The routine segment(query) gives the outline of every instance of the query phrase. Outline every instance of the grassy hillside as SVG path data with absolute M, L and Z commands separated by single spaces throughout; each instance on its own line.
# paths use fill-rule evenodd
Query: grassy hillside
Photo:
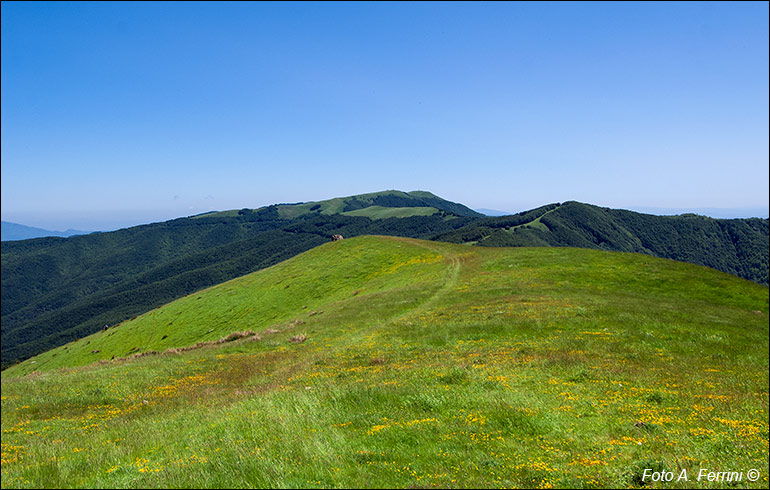
M 511 216 L 476 220 L 461 228 L 440 234 L 435 239 L 457 243 L 470 243 L 483 246 L 566 246 L 641 253 L 704 265 L 767 285 L 770 272 L 770 230 L 768 219 L 715 219 L 697 215 L 657 216 L 616 209 L 610 209 L 577 202 L 567 202 L 563 204 L 553 204 Z
M 184 218 L 105 233 L 62 239 L 52 238 L 2 243 L 2 366 L 6 367 L 18 359 L 24 359 L 94 332 L 106 324 L 116 324 L 192 292 L 277 263 L 329 240 L 332 235 L 340 233 L 347 237 L 365 234 L 383 234 L 425 238 L 464 225 L 472 219 L 435 212 L 436 208 L 414 206 L 412 216 L 395 208 L 374 208 L 372 219 L 362 216 L 308 214 L 292 219 L 280 218 L 280 206 L 270 206 L 257 211 L 242 210 L 230 216 Z M 392 209 L 401 217 L 387 217 Z M 426 209 L 431 216 L 419 216 Z
M 0 351 L 3 367 L 97 331 L 102 325 L 121 322 L 192 292 L 274 264 L 327 241 L 335 233 L 347 237 L 369 234 L 402 236 L 488 246 L 569 246 L 642 253 L 705 265 L 767 285 L 770 250 L 768 219 L 716 220 L 700 216 L 659 217 L 572 202 L 545 206 L 512 216 L 489 218 L 470 217 L 468 208 L 424 192 L 386 191 L 311 203 L 274 205 L 256 210 L 246 209 L 179 219 L 116 231 L 66 239 L 52 238 L 2 243 L 2 339 Z
M 438 209 L 431 207 L 386 207 L 374 205 L 364 208 L 341 213 L 348 216 L 361 216 L 368 217 L 372 219 L 401 218 L 416 216 L 429 216 L 438 213 Z
M 3 487 L 588 487 L 643 486 L 644 468 L 689 472 L 690 484 L 656 484 L 651 487 L 723 487 L 724 482 L 695 482 L 699 470 L 760 469 L 760 480 L 740 485 L 762 489 L 768 482 L 768 288 L 711 269 L 642 255 L 567 248 L 483 248 L 387 237 L 360 237 L 322 245 L 280 264 L 186 297 L 123 324 L 25 362 L 2 372 Z M 237 330 L 257 333 L 219 344 L 213 342 Z M 162 352 L 129 360 L 108 360 L 150 350 Z M 178 349 L 203 341 L 213 341 L 191 350 Z

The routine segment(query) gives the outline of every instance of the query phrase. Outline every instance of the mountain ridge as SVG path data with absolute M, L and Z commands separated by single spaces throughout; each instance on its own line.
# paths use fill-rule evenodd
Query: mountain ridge
M 396 190 L 381 191 L 334 198 L 318 201 L 313 201 L 294 203 L 281 203 L 254 209 L 230 210 L 199 214 L 195 218 L 233 216 L 237 213 L 242 214 L 256 212 L 275 207 L 280 218 L 291 219 L 313 213 L 324 215 L 337 214 L 343 214 L 358 211 L 360 216 L 368 216 L 362 212 L 371 207 L 412 208 L 430 207 L 435 208 L 436 212 L 443 211 L 457 216 L 468 217 L 482 217 L 483 215 L 459 203 L 448 201 L 427 191 L 413 191 L 407 192 Z M 399 217 L 408 217 L 412 214 L 406 214 Z
M 13 241 L 47 237 L 67 237 L 79 235 L 83 235 L 93 233 L 92 231 L 85 231 L 72 229 L 68 229 L 64 231 L 53 231 L 49 230 L 6 221 L 0 222 L 0 234 L 2 241 Z
M 429 206 L 437 196 L 423 192 L 385 191 L 328 200 L 312 210 L 320 202 L 270 206 L 182 218 L 104 233 L 67 238 L 46 238 L 2 243 L 2 367 L 94 332 L 106 324 L 113 325 L 193 292 L 269 266 L 328 241 L 334 233 L 348 237 L 367 234 L 401 236 L 489 246 L 575 246 L 608 250 L 639 252 L 706 265 L 767 284 L 768 267 L 768 220 L 716 220 L 700 217 L 658 217 L 571 202 L 548 205 L 514 215 L 495 218 L 453 215 L 451 201 L 439 203 L 445 209 Z M 410 215 L 400 217 L 375 214 L 402 212 L 405 199 L 415 199 Z M 373 204 L 382 196 L 390 208 Z M 295 218 L 288 218 L 285 209 L 297 213 Z M 361 212 L 370 216 L 349 215 Z
M 660 216 L 596 206 L 575 201 L 551 204 L 515 215 L 480 219 L 452 231 L 433 237 L 438 240 L 484 246 L 573 246 L 606 250 L 646 253 L 655 256 L 704 265 L 768 285 L 768 266 L 770 259 L 768 220 L 761 218 L 734 219 L 726 220 L 691 214 L 675 216 Z

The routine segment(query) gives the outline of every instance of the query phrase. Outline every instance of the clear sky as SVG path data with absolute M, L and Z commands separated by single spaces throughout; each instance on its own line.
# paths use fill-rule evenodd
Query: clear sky
M 288 3 L 2 2 L 2 134 L 1 153 L 2 219 L 50 229 L 106 229 L 218 210 L 322 199 L 388 189 L 425 190 L 468 206 L 516 212 L 552 202 L 573 200 L 626 209 L 768 208 L 768 106 L 768 3 L 496 3 Z

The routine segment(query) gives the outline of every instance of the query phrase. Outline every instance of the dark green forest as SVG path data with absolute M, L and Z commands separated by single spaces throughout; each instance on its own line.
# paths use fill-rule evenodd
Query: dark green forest
M 236 213 L 184 218 L 108 232 L 65 238 L 47 238 L 2 242 L 2 367 L 92 333 L 106 324 L 111 326 L 201 289 L 270 266 L 325 242 L 335 233 L 348 237 L 367 234 L 401 236 L 488 246 L 567 246 L 643 253 L 707 266 L 768 285 L 768 219 L 718 220 L 696 215 L 654 216 L 572 202 L 552 204 L 514 215 L 492 218 L 468 216 L 466 207 L 429 195 L 414 202 L 392 194 L 361 199 L 347 198 L 345 207 L 376 205 L 389 207 L 432 206 L 443 210 L 431 216 L 378 219 L 319 213 L 317 208 L 292 219 L 280 219 L 278 204 L 256 210 L 244 209 Z
M 707 266 L 768 286 L 769 242 L 768 219 L 715 219 L 699 215 L 659 216 L 606 208 L 575 202 L 561 204 L 553 204 L 515 215 L 482 219 L 452 231 L 438 235 L 435 239 L 456 243 L 472 243 L 481 246 L 565 246 L 640 253 Z

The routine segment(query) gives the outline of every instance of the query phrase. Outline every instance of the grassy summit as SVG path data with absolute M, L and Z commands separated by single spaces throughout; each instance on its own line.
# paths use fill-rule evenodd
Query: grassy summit
M 761 469 L 761 479 L 747 487 L 767 486 L 768 440 L 768 288 L 708 268 L 641 255 L 566 248 L 481 248 L 418 240 L 368 236 L 325 244 L 275 266 L 193 294 L 120 325 L 29 360 L 2 373 L 3 487 L 255 487 L 458 487 L 543 486 L 570 487 L 641 486 L 645 468 L 689 472 L 690 482 L 662 486 L 719 487 L 725 483 L 695 481 L 699 470 Z M 259 335 L 184 351 L 179 348 L 245 331 Z M 150 350 L 161 352 L 131 360 L 116 360 Z
M 375 220 L 390 217 L 427 216 L 442 211 L 451 215 L 482 218 L 483 215 L 461 204 L 445 200 L 427 191 L 415 191 L 407 192 L 395 190 L 383 191 L 329 199 L 320 201 L 276 205 L 279 217 L 283 219 L 293 219 L 311 214 L 328 215 L 341 214 L 370 217 Z M 202 214 L 196 218 L 226 217 L 237 216 L 238 210 L 230 210 Z M 388 214 L 387 209 L 395 209 L 399 210 Z

